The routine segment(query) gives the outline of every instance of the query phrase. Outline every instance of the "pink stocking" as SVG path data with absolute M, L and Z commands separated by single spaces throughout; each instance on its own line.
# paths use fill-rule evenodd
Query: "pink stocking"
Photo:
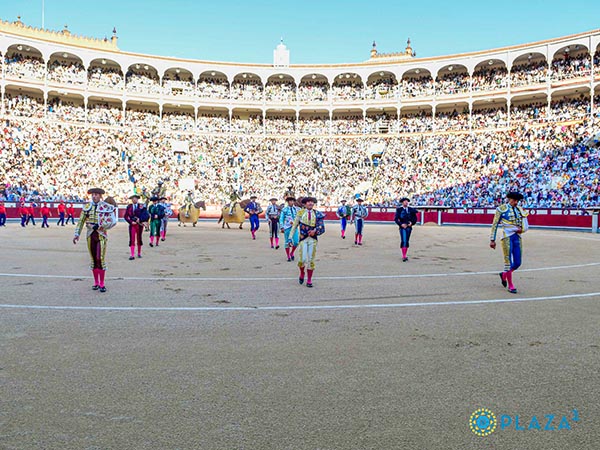
M 511 290 L 515 289 L 513 282 L 512 276 L 513 272 L 514 271 L 510 270 L 504 273 L 506 273 L 506 279 L 508 283 L 508 289 Z

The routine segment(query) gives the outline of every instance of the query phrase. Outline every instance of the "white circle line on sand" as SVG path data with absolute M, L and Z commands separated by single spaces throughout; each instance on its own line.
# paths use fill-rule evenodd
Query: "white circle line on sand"
M 540 235 L 547 237 L 553 237 L 562 238 L 560 239 L 566 238 L 580 240 L 586 240 L 591 241 L 600 242 L 600 238 L 597 238 L 585 236 L 574 236 L 570 235 L 567 233 L 562 234 L 540 233 Z
M 473 276 L 496 274 L 500 272 L 496 270 L 494 271 L 460 272 L 446 273 L 404 274 L 378 275 L 325 276 L 319 276 L 318 280 L 343 280 L 347 281 L 373 279 L 394 279 L 448 277 Z M 107 279 L 115 281 L 192 281 L 196 282 L 211 281 L 209 282 L 220 281 L 242 282 L 251 281 L 285 281 L 296 280 L 296 277 L 166 277 L 108 277 Z M 40 274 L 16 273 L 0 273 L 0 277 L 25 278 L 66 279 L 84 279 L 89 277 L 89 275 L 62 275 Z M 559 270 L 600 266 L 599 262 L 572 265 L 556 266 L 536 268 L 520 269 L 519 272 L 531 272 Z
M 600 297 L 600 292 L 591 292 L 593 293 L 572 294 L 552 296 L 493 299 L 468 300 L 462 301 L 408 303 L 373 304 L 314 305 L 280 305 L 248 307 L 158 307 L 92 306 L 26 305 L 0 304 L 0 308 L 9 309 L 50 310 L 101 311 L 128 311 L 151 312 L 211 312 L 240 311 L 265 311 L 298 310 L 328 310 L 361 309 L 392 308 L 415 307 L 452 306 L 511 303 L 518 303 L 544 301 L 553 301 L 578 298 Z

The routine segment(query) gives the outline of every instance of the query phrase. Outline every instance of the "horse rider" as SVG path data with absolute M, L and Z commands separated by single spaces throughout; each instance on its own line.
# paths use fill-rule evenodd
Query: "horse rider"
M 230 195 L 229 196 L 230 203 L 229 216 L 233 215 L 235 208 L 238 202 L 238 200 L 242 200 L 238 193 L 236 189 L 233 189 Z
M 194 205 L 193 192 L 192 190 L 188 190 L 187 194 L 184 200 L 184 204 L 183 208 L 185 217 L 189 219 L 190 215 L 191 207 Z

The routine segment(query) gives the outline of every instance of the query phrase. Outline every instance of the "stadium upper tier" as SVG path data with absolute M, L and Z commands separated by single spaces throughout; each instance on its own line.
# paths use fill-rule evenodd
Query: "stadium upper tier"
M 60 32 L 34 29 L 18 22 L 0 22 L 0 33 L 2 114 L 39 117 L 51 114 L 62 120 L 124 126 L 164 126 L 170 129 L 186 131 L 295 134 L 363 134 L 463 130 L 510 125 L 511 121 L 532 120 L 564 120 L 595 114 L 600 93 L 600 30 L 523 45 L 442 57 L 416 58 L 409 44 L 405 52 L 389 55 L 378 54 L 374 43 L 369 61 L 351 64 L 311 65 L 276 65 L 201 61 L 137 54 L 118 50 L 116 32 L 111 39 L 98 40 L 71 35 L 66 28 Z

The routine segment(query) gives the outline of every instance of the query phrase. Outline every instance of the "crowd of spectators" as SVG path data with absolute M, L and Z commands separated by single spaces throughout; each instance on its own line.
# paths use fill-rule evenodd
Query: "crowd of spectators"
M 411 133 L 448 130 L 455 131 L 486 128 L 497 128 L 520 122 L 567 121 L 573 119 L 581 119 L 591 114 L 591 102 L 587 96 L 567 97 L 552 100 L 551 104 L 530 101 L 511 105 L 511 116 L 507 116 L 505 107 L 476 107 L 469 118 L 468 108 L 446 111 L 437 111 L 433 118 L 430 110 L 407 114 L 404 110 L 399 120 L 395 114 L 380 113 L 336 115 L 331 121 L 326 118 L 305 116 L 297 119 L 296 115 L 269 116 L 263 125 L 262 114 L 254 114 L 244 118 L 234 115 L 230 121 L 226 113 L 200 113 L 196 120 L 191 110 L 170 111 L 161 115 L 158 110 L 144 110 L 142 105 L 130 108 L 123 113 L 122 107 L 91 101 L 87 113 L 82 102 L 75 102 L 67 96 L 50 96 L 45 108 L 43 99 L 30 95 L 6 92 L 3 106 L 6 115 L 14 117 L 49 118 L 55 120 L 115 126 L 151 127 L 161 126 L 168 130 L 197 131 L 209 133 L 224 133 L 228 132 L 258 134 L 298 134 L 302 135 Z M 594 105 L 599 106 L 600 96 L 595 96 Z
M 368 115 L 365 118 L 364 131 L 366 134 L 391 133 L 398 133 L 399 127 L 397 115 L 390 115 L 386 113 L 380 113 L 382 114 Z
M 397 97 L 397 92 L 398 84 L 394 78 L 388 77 L 390 78 L 381 78 L 372 83 L 368 83 L 365 89 L 365 98 L 368 99 L 380 100 L 381 99 L 393 99 Z
M 361 82 L 354 81 L 352 78 L 348 79 L 344 78 L 334 83 L 331 89 L 331 93 L 333 101 L 349 101 L 358 100 L 363 98 L 363 86 Z
M 529 102 L 511 106 L 511 121 L 518 122 L 543 122 L 547 120 L 548 116 L 548 105 L 544 103 Z
M 122 124 L 123 120 L 123 109 L 115 107 L 108 104 L 96 103 L 88 107 L 87 119 L 90 123 L 102 125 L 117 126 Z
M 492 107 L 490 108 L 482 108 L 472 111 L 471 118 L 472 128 L 476 129 L 487 128 L 504 127 L 508 125 L 506 109 L 505 107 Z
M 296 88 L 295 84 L 288 81 L 280 80 L 268 81 L 264 91 L 266 101 L 273 102 L 277 102 L 290 103 L 296 101 Z
M 46 67 L 42 58 L 33 56 L 26 56 L 19 53 L 14 53 L 13 55 L 5 57 L 5 67 L 6 75 L 21 78 L 43 80 L 46 74 Z
M 142 110 L 127 110 L 125 117 L 125 125 L 129 127 L 133 127 L 143 129 L 156 127 L 160 126 L 160 116 L 158 111 Z
M 265 119 L 265 130 L 267 134 L 283 135 L 292 134 L 295 132 L 295 116 L 270 116 Z
M 317 135 L 328 135 L 330 131 L 330 121 L 328 118 L 310 117 L 300 117 L 296 125 L 299 134 L 312 136 Z
M 600 132 L 600 118 L 592 116 L 589 96 L 557 98 L 550 102 L 519 102 L 510 106 L 510 116 L 505 106 L 476 107 L 470 115 L 468 110 L 404 112 L 399 119 L 394 113 L 350 113 L 297 118 L 295 114 L 242 116 L 202 112 L 195 120 L 193 112 L 130 109 L 95 101 L 86 107 L 69 96 L 51 94 L 47 100 L 31 93 L 20 93 L 12 87 L 4 92 L 0 132 L 0 200 L 82 200 L 89 185 L 100 185 L 122 202 L 136 189 L 155 186 L 160 178 L 176 201 L 182 201 L 181 179 L 193 179 L 197 197 L 217 205 L 225 202 L 234 188 L 241 196 L 258 195 L 261 200 L 282 195 L 285 188 L 292 184 L 298 193 L 310 193 L 318 197 L 322 206 L 337 205 L 340 199 L 363 194 L 371 205 L 394 206 L 403 195 L 411 196 L 415 205 L 441 205 L 457 207 L 494 207 L 509 189 L 523 191 L 525 207 L 581 208 L 599 203 L 600 185 L 600 150 L 582 145 L 591 136 Z M 536 56 L 512 66 L 510 76 L 505 67 L 480 66 L 472 75 L 455 69 L 447 71 L 435 81 L 423 73 L 400 80 L 382 77 L 365 85 L 353 73 L 337 77 L 331 87 L 327 81 L 307 80 L 297 86 L 288 80 L 276 79 L 263 86 L 259 78 L 248 74 L 239 77 L 230 85 L 224 77 L 203 77 L 197 82 L 174 73 L 164 78 L 161 86 L 158 75 L 139 67 L 123 76 L 119 69 L 101 66 L 86 70 L 81 63 L 55 60 L 48 65 L 39 57 L 14 53 L 4 58 L 6 76 L 81 85 L 105 89 L 126 89 L 133 93 L 272 102 L 353 101 L 419 97 L 505 89 L 509 83 L 514 87 L 543 83 L 589 75 L 593 64 L 600 72 L 600 49 L 594 55 L 562 53 L 550 63 Z M 185 141 L 186 152 L 174 149 L 174 141 Z M 598 110 L 600 95 L 594 96 L 594 107 Z
M 451 71 L 437 78 L 436 83 L 436 91 L 437 95 L 451 95 L 459 93 L 464 93 L 469 91 L 470 79 L 469 74 L 466 72 Z
M 598 205 L 600 198 L 600 150 L 582 145 L 597 128 L 587 122 L 579 125 L 559 126 L 554 125 L 535 127 L 528 126 L 501 133 L 475 135 L 474 140 L 467 153 L 452 159 L 456 162 L 465 161 L 461 168 L 464 175 L 450 178 L 446 186 L 436 186 L 433 182 L 426 191 L 415 196 L 414 201 L 417 205 L 437 204 L 458 207 L 492 207 L 501 203 L 506 192 L 516 189 L 524 194 L 523 205 L 527 207 L 570 208 L 581 208 Z M 443 148 L 456 148 L 455 142 Z
M 44 102 L 43 98 L 34 97 L 24 94 L 17 94 L 13 95 L 6 92 L 4 100 L 4 106 L 6 113 L 12 116 L 21 117 L 33 117 L 40 118 L 44 116 L 45 109 L 44 108 Z
M 508 84 L 508 72 L 505 66 L 497 67 L 488 67 L 482 66 L 473 73 L 472 80 L 472 91 L 490 91 L 507 88 Z
M 334 117 L 331 122 L 331 126 L 332 134 L 358 134 L 363 133 L 364 123 L 363 116 L 353 115 L 348 115 L 346 116 L 340 116 Z
M 301 82 L 299 86 L 287 79 L 272 79 L 264 86 L 258 77 L 248 74 L 237 77 L 230 86 L 228 80 L 219 76 L 203 77 L 196 84 L 189 74 L 167 73 L 161 82 L 158 75 L 148 70 L 148 66 L 132 68 L 127 72 L 124 83 L 122 72 L 116 67 L 94 65 L 87 70 L 80 62 L 66 61 L 55 59 L 47 66 L 40 57 L 15 53 L 5 57 L 6 76 L 42 80 L 80 86 L 87 84 L 92 88 L 122 90 L 124 85 L 128 92 L 156 95 L 222 99 L 292 103 L 324 102 L 328 101 L 389 100 L 459 94 L 469 92 L 491 91 L 508 88 L 509 82 L 513 88 L 544 83 L 550 79 L 559 80 L 589 76 L 593 64 L 600 70 L 600 50 L 596 50 L 592 59 L 589 53 L 581 53 L 573 56 L 568 52 L 554 58 L 549 68 L 546 60 L 532 55 L 526 60 L 513 65 L 509 75 L 506 66 L 480 65 L 471 76 L 466 72 L 451 66 L 434 80 L 428 73 L 422 73 L 418 70 L 398 83 L 394 77 L 382 75 L 365 85 L 356 74 L 345 74 L 337 77 L 331 87 L 327 81 L 310 79 Z
M 427 112 L 423 111 L 418 113 L 411 113 L 405 114 L 401 117 L 399 127 L 399 132 L 404 133 L 410 133 L 425 132 L 432 131 L 434 122 L 431 112 Z
M 158 114 L 151 111 L 128 111 L 130 124 L 137 122 L 147 124 L 140 128 L 112 128 L 87 126 L 55 120 L 5 117 L 0 128 L 0 182 L 9 188 L 0 196 L 53 199 L 60 198 L 83 198 L 89 185 L 100 185 L 120 201 L 126 201 L 134 188 L 153 187 L 159 179 L 164 180 L 175 201 L 180 200 L 179 180 L 187 178 L 195 180 L 197 197 L 216 204 L 224 202 L 234 188 L 244 197 L 254 193 L 264 200 L 274 195 L 281 197 L 286 186 L 293 185 L 298 193 L 314 193 L 324 205 L 336 205 L 339 200 L 362 192 L 372 205 L 391 205 L 404 195 L 412 195 L 416 204 L 437 204 L 462 207 L 496 205 L 508 189 L 517 188 L 526 193 L 526 206 L 561 207 L 566 206 L 583 207 L 597 201 L 600 178 L 599 150 L 585 148 L 582 144 L 600 124 L 592 125 L 590 120 L 568 124 L 527 122 L 512 128 L 466 133 L 448 132 L 406 136 L 385 136 L 313 137 L 282 132 L 278 121 L 287 121 L 286 117 L 268 118 L 264 127 L 278 131 L 264 136 L 250 136 L 240 123 L 263 127 L 261 116 L 245 119 L 233 118 L 232 125 L 238 130 L 228 134 L 176 133 L 193 122 L 174 122 L 170 114 L 164 115 L 171 127 L 146 126 L 149 122 L 158 125 Z M 187 152 L 174 151 L 173 140 L 186 141 Z M 98 105 L 91 110 L 110 111 L 108 105 Z M 356 117 L 356 127 L 364 126 L 362 117 Z M 320 127 L 328 127 L 327 120 L 317 119 Z M 333 118 L 332 127 L 341 122 L 340 118 Z M 413 118 L 427 121 L 427 114 Z M 375 122 L 389 118 L 373 116 Z M 224 117 L 204 117 L 220 121 Z M 406 124 L 407 116 L 399 122 Z
M 202 114 L 198 116 L 197 125 L 197 130 L 201 132 L 220 133 L 224 133 L 229 131 L 229 117 L 215 114 Z
M 589 98 L 582 96 L 578 98 L 564 98 L 559 100 L 553 101 L 550 106 L 551 110 L 552 120 L 565 121 L 575 119 L 580 119 L 590 114 L 590 108 L 591 106 Z
M 48 101 L 48 112 L 47 117 L 51 120 L 56 120 L 66 122 L 73 122 L 84 123 L 86 120 L 85 110 L 82 105 L 78 105 L 71 101 L 65 100 L 56 97 Z
M 548 63 L 544 60 L 537 61 L 529 60 L 526 63 L 516 64 L 512 67 L 511 74 L 511 86 L 516 87 L 527 85 L 532 85 L 546 83 L 548 79 Z
M 402 98 L 410 98 L 426 96 L 435 96 L 435 83 L 430 75 L 425 75 L 427 76 L 423 76 L 412 78 L 406 78 L 402 80 L 401 88 L 401 92 Z
M 465 111 L 460 112 L 456 110 L 443 112 L 436 112 L 435 121 L 435 126 L 437 130 L 468 130 L 470 126 L 469 121 L 469 113 L 468 109 Z
M 329 84 L 323 81 L 319 82 L 314 80 L 309 82 L 304 82 L 299 85 L 297 93 L 297 97 L 299 101 L 304 102 L 327 101 L 328 99 Z
M 262 101 L 263 97 L 263 87 L 259 79 L 255 79 L 247 78 L 243 78 L 234 81 L 231 86 L 231 99 L 235 100 L 239 100 Z
M 194 131 L 195 125 L 195 121 L 193 113 L 187 113 L 163 112 L 162 117 L 162 125 L 165 130 L 178 131 L 183 131 L 190 132 Z
M 104 89 L 123 89 L 123 79 L 122 72 L 115 68 L 109 68 L 95 67 L 90 69 L 88 83 L 89 87 Z
M 176 73 L 168 77 L 163 78 L 163 94 L 169 96 L 176 96 L 195 97 L 195 83 L 191 77 L 185 78 Z
M 230 95 L 229 83 L 226 79 L 220 78 L 203 78 L 198 82 L 197 89 L 197 95 L 201 98 L 206 98 L 229 99 Z
M 83 85 L 86 83 L 87 73 L 83 65 L 78 62 L 67 63 L 56 60 L 49 65 L 47 77 L 49 81 L 54 81 L 66 84 L 79 85 Z
M 396 91 L 400 90 L 403 97 L 427 96 L 437 89 L 439 95 L 467 91 L 471 82 L 474 91 L 499 89 L 508 86 L 507 67 L 488 67 L 482 64 L 471 76 L 466 72 L 448 70 L 434 82 L 430 75 L 403 78 L 400 84 L 392 77 L 381 77 L 365 86 L 356 75 L 347 74 L 339 76 L 333 84 L 334 97 L 342 100 L 363 98 L 372 99 L 396 97 Z M 119 68 L 104 66 L 97 66 L 87 69 L 78 61 L 65 61 L 56 59 L 47 66 L 41 57 L 16 52 L 5 57 L 6 75 L 24 78 L 45 79 L 70 84 L 84 84 L 87 78 L 90 84 L 99 87 L 113 88 L 121 85 L 123 77 Z M 188 75 L 173 73 L 164 76 L 163 87 L 168 95 L 181 95 L 176 90 L 183 90 L 186 94 L 207 97 L 230 98 L 228 79 L 215 77 L 203 77 L 196 88 L 194 80 Z M 296 85 L 286 80 L 271 80 L 264 88 L 259 78 L 246 74 L 234 81 L 235 89 L 232 98 L 244 98 L 261 99 L 263 88 L 268 98 L 288 100 L 296 95 Z M 565 79 L 589 75 L 592 64 L 600 68 L 600 48 L 592 56 L 586 52 L 573 55 L 567 51 L 555 57 L 550 66 L 553 79 Z M 512 85 L 536 84 L 546 82 L 548 75 L 548 61 L 531 55 L 528 60 L 514 65 L 511 69 Z M 137 92 L 157 93 L 161 91 L 158 74 L 146 70 L 147 66 L 129 70 L 126 75 L 128 89 Z M 309 80 L 298 86 L 298 100 L 326 100 L 329 82 Z
M 245 119 L 235 115 L 231 118 L 230 130 L 232 133 L 259 134 L 263 133 L 264 129 L 262 115 L 252 115 Z
M 128 92 L 137 93 L 141 93 L 160 94 L 161 88 L 158 78 L 149 73 L 138 73 L 129 71 L 126 76 L 126 88 Z
M 587 76 L 590 74 L 592 61 L 589 54 L 576 57 L 571 57 L 568 52 L 562 56 L 554 59 L 552 63 L 552 78 L 556 80 L 568 79 Z

